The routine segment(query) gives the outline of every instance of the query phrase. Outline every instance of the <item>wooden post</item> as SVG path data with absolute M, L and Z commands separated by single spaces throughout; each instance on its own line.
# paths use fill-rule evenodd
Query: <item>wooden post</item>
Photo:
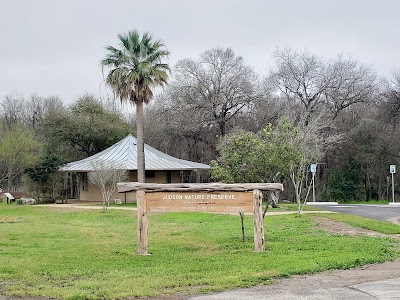
M 148 255 L 148 220 L 146 200 L 146 195 L 144 190 L 139 190 L 136 192 L 137 206 L 137 231 L 138 251 L 138 255 Z
M 242 242 L 245 242 L 245 235 L 244 220 L 244 213 L 242 210 L 240 213 L 239 211 L 240 218 L 241 216 L 241 220 L 242 236 Z
M 262 192 L 259 190 L 253 190 L 254 217 L 254 250 L 257 252 L 262 252 L 265 250 L 264 243 L 264 231 L 262 207 Z

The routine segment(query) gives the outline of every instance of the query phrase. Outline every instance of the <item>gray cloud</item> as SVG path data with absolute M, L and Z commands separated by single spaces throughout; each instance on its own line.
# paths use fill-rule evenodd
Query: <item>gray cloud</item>
M 398 11 L 400 11 L 400 0 L 339 0 L 335 1 L 299 0 L 266 1 L 208 0 L 199 1 L 187 0 L 156 0 L 152 1 L 120 0 L 111 1 L 81 0 L 3 0 L 0 4 L 0 97 L 17 90 L 28 95 L 34 93 L 44 96 L 58 95 L 68 103 L 85 92 L 98 93 L 103 77 L 98 63 L 104 55 L 104 46 L 117 44 L 117 34 L 133 29 L 151 32 L 155 37 L 163 40 L 171 51 L 170 64 L 186 57 L 195 57 L 206 50 L 216 46 L 231 47 L 262 75 L 272 63 L 271 55 L 277 47 L 291 47 L 297 49 L 307 49 L 327 58 L 332 58 L 341 53 L 352 56 L 373 67 L 381 76 L 389 76 L 392 69 L 400 66 L 398 55 L 400 44 Z

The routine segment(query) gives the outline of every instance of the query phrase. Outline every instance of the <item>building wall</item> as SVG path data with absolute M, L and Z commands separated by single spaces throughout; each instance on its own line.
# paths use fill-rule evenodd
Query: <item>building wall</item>
M 83 173 L 79 173 L 79 200 L 84 201 L 102 201 L 102 194 L 100 188 L 92 184 L 89 180 L 85 180 L 85 177 L 87 177 L 87 172 Z M 151 183 L 168 183 L 168 172 L 170 172 L 171 183 L 181 183 L 180 171 L 151 171 L 146 173 L 146 182 Z M 120 193 L 116 190 L 112 195 L 110 199 L 111 203 L 116 199 L 120 199 L 125 203 L 125 196 L 127 202 L 136 202 L 136 192 Z M 129 182 L 137 182 L 137 171 L 130 171 L 129 176 Z

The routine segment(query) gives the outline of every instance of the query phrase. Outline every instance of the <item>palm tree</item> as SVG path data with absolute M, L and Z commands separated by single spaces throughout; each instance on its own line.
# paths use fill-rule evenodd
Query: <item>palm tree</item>
M 153 93 L 152 89 L 159 86 L 164 86 L 167 82 L 170 69 L 168 65 L 162 61 L 169 56 L 169 52 L 162 41 L 158 40 L 154 40 L 151 34 L 145 32 L 141 37 L 135 29 L 125 34 L 119 34 L 120 50 L 111 46 L 106 46 L 106 57 L 101 62 L 102 69 L 107 68 L 109 72 L 105 80 L 107 85 L 111 88 L 116 96 L 120 98 L 121 102 L 129 102 L 136 105 L 137 144 L 137 152 L 138 182 L 145 183 L 145 168 L 144 151 L 143 128 L 143 103 L 148 103 L 153 97 Z

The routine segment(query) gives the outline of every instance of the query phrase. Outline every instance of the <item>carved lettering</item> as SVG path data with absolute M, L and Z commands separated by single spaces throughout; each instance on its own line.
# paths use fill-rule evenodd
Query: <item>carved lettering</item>
M 252 213 L 253 209 L 252 202 L 252 192 L 234 192 L 228 191 L 226 192 L 150 192 L 146 193 L 147 203 L 147 208 L 149 212 L 159 213 L 168 212 L 209 212 L 232 213 L 237 213 L 241 211 L 248 213 Z

